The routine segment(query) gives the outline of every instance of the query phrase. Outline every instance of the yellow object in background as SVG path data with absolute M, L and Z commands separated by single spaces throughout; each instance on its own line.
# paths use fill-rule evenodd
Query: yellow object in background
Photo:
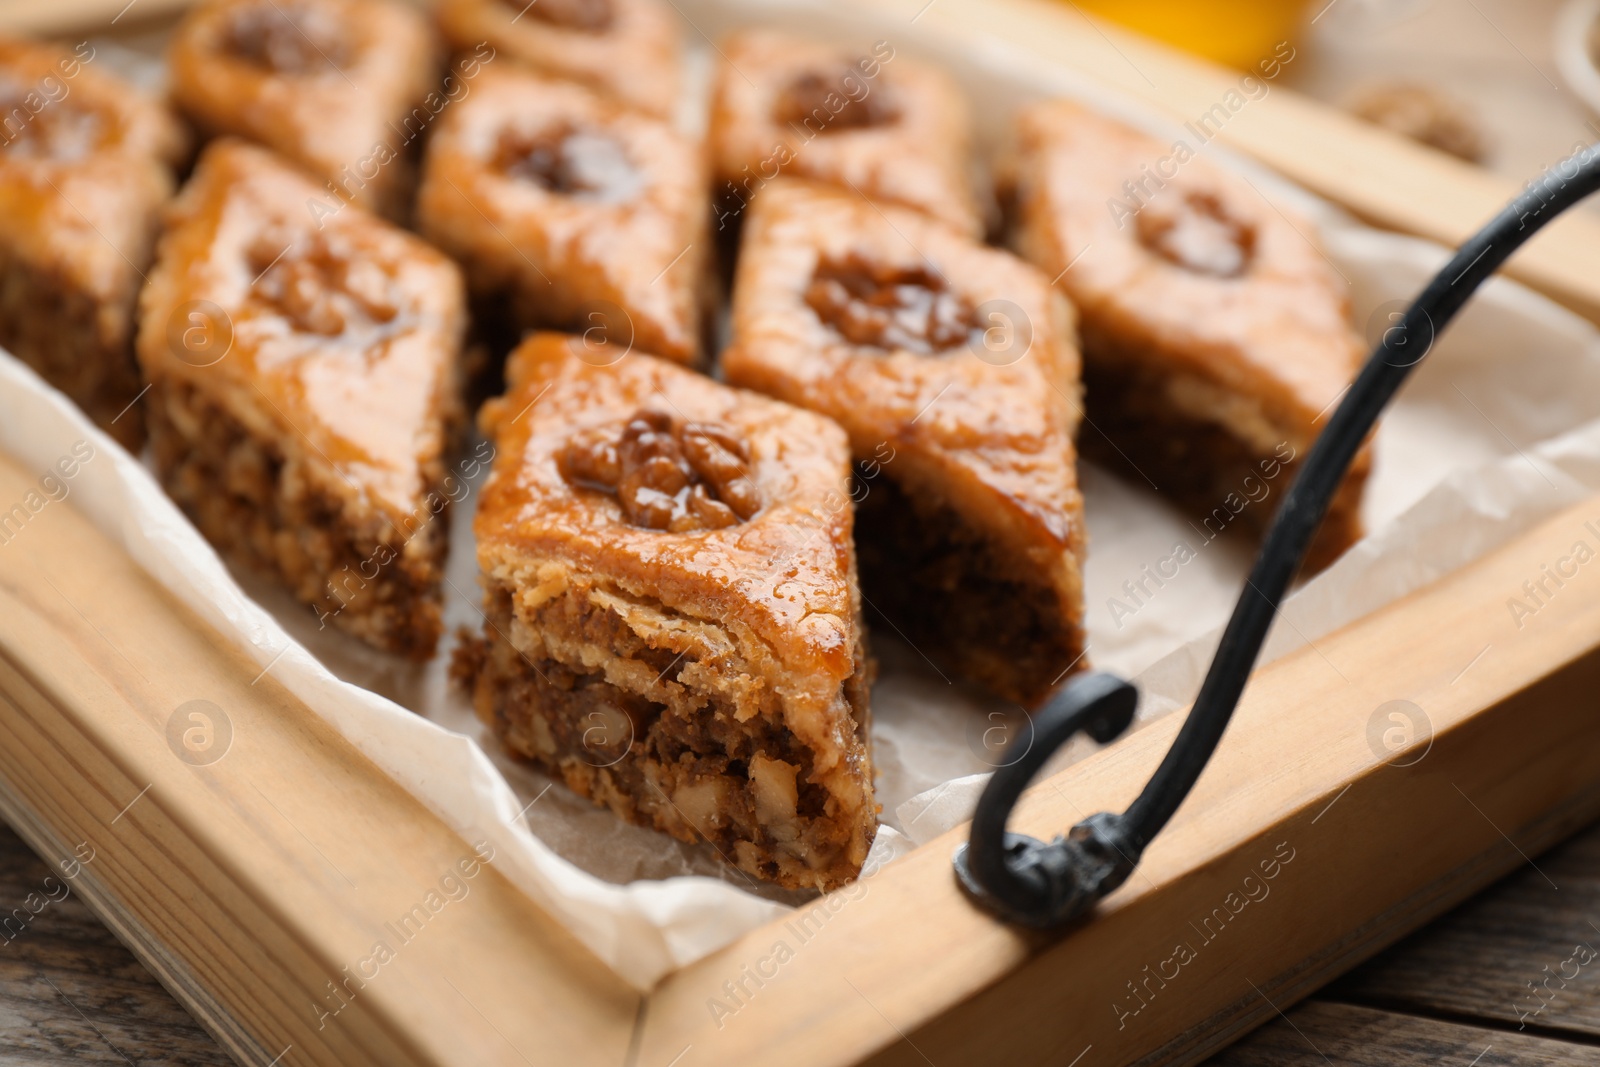
M 1260 60 L 1271 57 L 1278 42 L 1295 40 L 1308 6 L 1306 0 L 1076 0 L 1076 6 L 1089 14 L 1100 16 L 1207 58 L 1241 69 L 1252 69 Z

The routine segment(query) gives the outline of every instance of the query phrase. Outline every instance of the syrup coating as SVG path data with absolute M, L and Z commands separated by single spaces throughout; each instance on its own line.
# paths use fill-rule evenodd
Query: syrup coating
M 1003 252 L 979 246 L 914 211 L 876 207 L 853 195 L 808 183 L 781 180 L 763 191 L 747 224 L 733 306 L 733 342 L 721 359 L 727 381 L 827 414 L 847 429 L 858 457 L 870 458 L 884 442 L 897 451 L 892 467 L 942 497 L 952 498 L 1011 543 L 1051 560 L 1083 540 L 1073 443 L 1078 419 L 1078 362 L 1071 311 L 1032 267 Z M 854 342 L 822 317 L 808 298 L 820 265 L 856 262 L 888 278 L 928 272 L 930 260 L 953 298 L 973 309 L 980 329 L 961 346 L 932 357 L 925 342 L 884 351 L 873 337 Z M 995 331 L 998 350 L 984 348 L 988 332 Z
M 436 76 L 441 61 L 426 17 L 406 6 L 375 0 L 207 0 L 186 16 L 172 37 L 167 54 L 174 101 L 206 135 L 236 135 L 267 146 L 303 166 L 327 185 L 317 195 L 331 213 L 344 200 L 398 218 L 412 176 L 407 158 L 443 107 Z
M 428 146 L 417 210 L 420 231 L 463 263 L 476 296 L 507 300 L 520 327 L 588 330 L 603 321 L 608 342 L 624 352 L 631 346 L 682 362 L 698 359 L 708 216 L 703 155 L 698 145 L 662 121 L 626 108 L 577 85 L 559 82 L 507 65 L 484 69 L 470 96 L 445 113 Z
M 725 211 L 743 215 L 764 186 L 782 175 L 832 184 L 873 200 L 909 206 L 939 219 L 970 236 L 979 236 L 984 226 L 968 176 L 971 154 L 970 107 L 958 85 L 944 70 L 897 53 L 889 42 L 858 50 L 770 30 L 748 30 L 732 34 L 718 46 L 723 57 L 714 87 L 710 139 L 715 191 Z
M 753 628 L 797 676 L 793 684 L 826 703 L 854 670 L 858 629 L 854 622 L 848 444 L 837 426 L 820 416 L 739 390 L 637 352 L 609 367 L 585 362 L 582 339 L 560 334 L 533 334 L 508 360 L 508 393 L 484 407 L 479 426 L 498 446 L 494 477 L 481 494 L 475 525 L 481 563 L 490 571 L 506 559 L 559 557 L 610 576 L 697 617 L 737 619 Z M 558 459 L 577 434 L 613 434 L 642 409 L 668 412 L 682 422 L 724 428 L 748 453 L 739 464 L 762 506 L 745 520 L 724 527 L 675 533 L 632 523 L 617 496 L 567 480 Z
M 1173 148 L 1063 100 L 1030 105 L 1019 114 L 1017 161 L 1013 164 L 1019 214 L 1018 246 L 1082 309 L 1086 332 L 1113 339 L 1121 350 L 1150 352 L 1167 366 L 1254 398 L 1277 438 L 1261 442 L 1267 451 L 1285 438 L 1302 451 L 1315 435 L 1314 419 L 1342 392 L 1361 363 L 1361 345 L 1351 329 L 1345 285 L 1310 238 L 1312 223 L 1272 206 L 1242 180 L 1200 159 L 1190 159 L 1137 211 L 1114 218 L 1106 204 L 1140 168 L 1171 153 Z
M 438 466 L 445 444 L 442 417 L 453 411 L 457 354 L 466 323 L 460 273 L 445 256 L 410 235 L 352 207 L 318 228 L 305 203 L 316 194 L 316 183 L 269 153 L 239 141 L 222 140 L 207 149 L 189 185 L 172 207 L 157 270 L 143 296 L 139 356 L 148 377 L 189 381 L 221 403 L 237 421 L 332 470 L 332 484 L 397 518 L 412 513 L 426 490 L 420 471 Z
M 681 19 L 664 0 L 537 0 L 440 0 L 435 13 L 448 42 L 458 51 L 470 51 L 486 43 L 506 62 L 524 66 L 550 77 L 573 81 L 637 110 L 659 117 L 670 117 L 679 97 L 681 54 Z
M 1007 253 L 983 246 L 914 211 L 876 204 L 824 186 L 784 179 L 762 191 L 745 226 L 732 318 L 733 341 L 721 360 L 726 380 L 829 415 L 846 428 L 858 468 L 858 545 L 867 597 L 942 670 L 961 673 L 1018 702 L 1033 704 L 1083 659 L 1082 565 L 1085 530 L 1074 443 L 1079 411 L 1079 366 L 1072 309 L 1034 268 Z M 819 278 L 836 299 L 819 300 Z
M 105 72 L 88 42 L 73 49 L 0 37 L 0 274 L 0 343 L 57 386 L 122 443 L 137 450 L 143 439 L 141 411 L 131 406 L 142 388 L 132 356 L 135 298 L 152 253 L 160 206 L 172 195 L 172 168 L 188 153 L 187 138 L 179 124 L 156 101 Z

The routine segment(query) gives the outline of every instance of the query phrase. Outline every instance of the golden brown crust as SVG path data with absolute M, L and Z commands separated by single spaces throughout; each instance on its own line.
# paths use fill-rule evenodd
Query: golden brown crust
M 984 227 L 970 184 L 971 144 L 969 104 L 957 83 L 942 69 L 898 54 L 886 41 L 859 50 L 768 30 L 747 30 L 732 35 L 720 45 L 722 59 L 714 89 L 711 144 L 716 194 L 724 224 L 743 213 L 760 189 L 780 175 L 810 179 L 851 190 L 869 198 L 919 209 L 974 238 Z
M 1017 217 L 1016 244 L 1079 306 L 1087 371 L 1089 415 L 1144 475 L 1204 513 L 1224 503 L 1207 466 L 1225 475 L 1233 451 L 1264 461 L 1284 448 L 1302 458 L 1319 431 L 1318 420 L 1345 389 L 1360 364 L 1363 348 L 1352 330 L 1345 287 L 1314 240 L 1312 222 L 1268 202 L 1243 179 L 1066 101 L 1048 101 L 1022 109 L 1010 178 Z M 1317 555 L 1329 560 L 1359 537 L 1359 494 L 1371 457 L 1358 457 L 1338 520 L 1330 520 Z M 1226 448 L 1216 430 L 1238 443 Z
M 436 87 L 440 59 L 426 18 L 403 5 L 376 0 L 209 0 L 188 14 L 173 35 L 167 55 L 173 98 L 182 111 L 208 136 L 237 135 L 266 145 L 305 168 L 326 185 L 314 194 L 331 210 L 344 200 L 400 219 L 415 180 L 411 149 L 433 117 L 423 102 Z
M 435 14 L 448 41 L 457 51 L 471 51 L 486 43 L 504 60 L 533 68 L 549 76 L 583 84 L 626 105 L 660 117 L 670 117 L 679 97 L 681 34 L 678 16 L 662 0 L 541 0 L 536 4 L 523 0 L 440 0 Z
M 486 405 L 479 421 L 497 450 L 493 475 L 481 494 L 475 529 L 491 612 L 504 611 L 503 625 L 487 634 L 500 659 L 478 689 L 479 710 L 498 725 L 516 750 L 560 768 L 576 786 L 629 817 L 688 838 L 709 838 L 739 867 L 787 885 L 830 887 L 857 873 L 876 828 L 867 742 L 866 662 L 852 543 L 848 444 L 838 428 L 819 416 L 727 387 L 640 353 L 601 365 L 579 337 L 536 333 L 511 355 L 506 396 Z M 615 494 L 571 482 L 562 472 L 561 456 L 574 439 L 598 430 L 617 432 L 643 408 L 695 424 L 714 424 L 742 443 L 761 509 L 735 525 L 677 533 L 634 525 Z M 658 716 L 673 733 L 717 734 L 690 744 L 681 761 L 661 755 L 671 747 L 659 733 L 609 771 L 539 736 L 605 703 L 628 705 L 643 738 Z M 786 756 L 763 741 L 757 750 L 799 772 L 800 825 L 793 834 L 784 829 L 797 816 L 737 801 L 765 788 L 750 753 L 733 754 L 728 737 L 735 734 L 770 738 L 789 747 Z M 637 760 L 650 761 L 646 787 Z M 549 689 L 552 674 L 567 679 Z
M 187 141 L 178 123 L 155 101 L 94 66 L 94 49 L 86 44 L 73 51 L 46 44 L 0 39 L 0 343 L 60 388 L 125 445 L 136 449 L 143 438 L 141 412 L 129 408 L 141 388 L 132 356 L 134 302 L 153 248 L 159 208 L 172 194 L 171 167 L 184 156 Z
M 973 540 L 991 545 L 1054 604 L 1053 648 L 1074 650 L 1052 671 L 1008 673 L 989 650 L 952 643 L 947 650 L 954 665 L 1002 691 L 1031 701 L 1043 693 L 1081 649 L 1083 522 L 1073 443 L 1078 417 L 1078 363 L 1071 308 L 1032 267 L 1007 253 L 977 245 L 918 212 L 874 205 L 850 193 L 784 179 L 763 189 L 747 222 L 733 309 L 733 341 L 721 360 L 727 380 L 830 416 L 846 427 L 857 461 L 876 464 L 905 494 L 963 517 Z M 945 296 L 970 309 L 972 330 L 965 343 L 934 354 L 852 343 L 809 302 L 822 265 L 871 263 L 900 281 L 925 276 Z M 890 620 L 905 632 L 918 622 L 902 617 Z
M 510 68 L 492 68 L 482 72 L 470 97 L 447 112 L 429 145 L 418 209 L 421 230 L 464 264 L 475 296 L 508 298 L 519 326 L 584 330 L 604 323 L 611 342 L 691 363 L 698 358 L 707 217 L 703 159 L 699 147 L 664 123 L 594 95 L 581 87 Z
M 306 208 L 318 186 L 269 151 L 224 139 L 207 148 L 189 184 L 170 210 L 156 265 L 142 297 L 138 357 L 156 396 L 169 398 L 161 417 L 193 448 L 206 440 L 241 440 L 256 454 L 275 457 L 266 472 L 284 518 L 276 562 L 297 593 L 379 646 L 431 650 L 432 640 L 375 632 L 343 597 L 324 603 L 337 576 L 318 573 L 321 586 L 308 585 L 302 572 L 307 554 L 292 549 L 308 516 L 328 526 L 327 537 L 359 547 L 362 580 L 392 565 L 406 571 L 407 586 L 435 603 L 431 634 L 437 636 L 437 559 L 442 553 L 442 484 L 454 426 L 459 420 L 458 356 L 465 320 L 463 284 L 455 264 L 422 241 L 354 207 L 319 221 Z M 173 446 L 162 466 L 170 485 L 183 471 L 183 450 Z M 227 477 L 244 471 L 189 465 L 188 479 Z M 346 552 L 309 553 L 313 560 L 348 562 Z M 239 542 L 213 529 L 213 540 Z

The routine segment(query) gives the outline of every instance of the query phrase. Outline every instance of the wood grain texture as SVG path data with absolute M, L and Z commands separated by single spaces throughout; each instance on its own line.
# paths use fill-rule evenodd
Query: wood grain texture
M 490 866 L 479 869 L 464 895 L 426 917 L 413 937 L 391 930 L 474 851 L 259 668 L 184 610 L 69 505 L 55 504 L 0 549 L 0 809 L 31 845 L 54 864 L 91 849 L 73 885 L 243 1062 L 266 1064 L 292 1047 L 294 1064 L 520 1063 L 535 1048 L 564 1064 L 620 1063 L 636 1013 L 637 997 Z M 176 710 L 193 699 L 209 700 L 231 721 L 232 742 L 222 759 L 202 767 L 181 760 L 165 732 Z M 393 957 L 343 999 L 329 989 L 372 957 L 380 940 Z M 0 499 L 18 499 L 36 479 L 0 460 Z
M 1475 1067 L 1589 1067 L 1600 1058 L 1600 1049 L 1591 1046 L 1336 1003 L 1311 1002 L 1275 1020 L 1209 1062 L 1208 1067 L 1435 1067 L 1442 1064 Z
M 1600 832 L 1590 832 L 1525 864 L 1503 882 L 1349 975 L 1331 990 L 1333 997 L 1409 1010 L 1492 1020 L 1513 1029 L 1555 1032 L 1600 1041 Z
M 6 0 L 0 7 L 0 31 L 44 36 L 101 30 L 112 27 L 127 28 L 169 17 L 193 4 L 196 0 Z
M 125 1067 L 130 1060 L 148 1067 L 221 1067 L 231 1062 L 214 1041 L 107 930 L 79 896 L 71 892 L 72 879 L 34 855 L 10 829 L 0 825 L 0 1066 L 67 1061 L 92 1067 Z

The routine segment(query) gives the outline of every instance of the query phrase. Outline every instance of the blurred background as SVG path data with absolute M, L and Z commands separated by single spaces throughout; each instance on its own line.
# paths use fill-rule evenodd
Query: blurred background
M 1382 123 L 1522 181 L 1569 154 L 1576 144 L 1600 140 L 1600 75 L 1596 70 L 1600 0 L 1200 0 L 1079 0 L 1077 7 L 1218 61 L 1243 68 L 1271 52 L 1277 41 L 1293 41 L 1299 54 L 1285 70 L 1285 85 Z

